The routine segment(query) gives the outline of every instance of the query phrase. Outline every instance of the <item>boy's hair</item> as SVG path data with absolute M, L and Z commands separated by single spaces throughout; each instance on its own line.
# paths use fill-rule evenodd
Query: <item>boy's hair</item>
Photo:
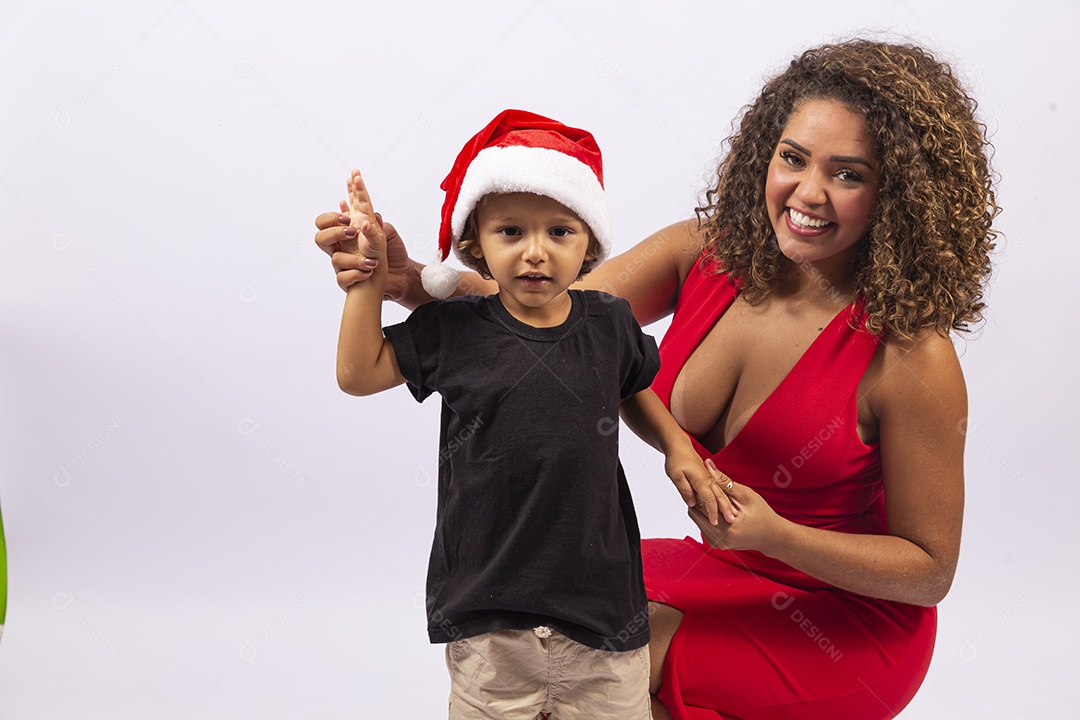
M 480 198 L 467 217 L 461 238 L 456 243 L 455 248 L 458 259 L 465 266 L 477 272 L 485 279 L 493 279 L 483 257 L 477 258 L 472 255 L 471 248 L 479 242 L 479 228 L 477 218 L 477 214 L 487 203 L 492 194 L 487 194 Z M 587 223 L 582 221 L 588 231 L 589 241 L 581 268 L 576 279 L 579 280 L 589 273 L 599 262 L 603 254 L 599 241 Z

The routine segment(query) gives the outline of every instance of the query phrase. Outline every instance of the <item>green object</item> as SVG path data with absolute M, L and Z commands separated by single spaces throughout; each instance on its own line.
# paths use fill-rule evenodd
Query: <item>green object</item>
M 6 614 L 7 592 L 6 544 L 4 533 L 2 515 L 0 515 L 0 637 L 3 633 L 4 620 Z

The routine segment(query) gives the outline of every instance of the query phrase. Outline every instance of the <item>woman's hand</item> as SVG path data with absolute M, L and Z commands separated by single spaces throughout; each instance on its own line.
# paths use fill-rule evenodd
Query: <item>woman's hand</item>
M 376 213 L 376 218 L 383 230 L 386 242 L 385 255 L 381 262 L 365 256 L 369 254 L 374 255 L 373 248 L 369 247 L 365 238 L 350 225 L 349 205 L 341 200 L 339 213 L 321 213 L 316 219 L 317 232 L 314 239 L 318 247 L 331 256 L 339 287 L 343 290 L 354 284 L 369 279 L 378 262 L 385 263 L 388 272 L 383 299 L 398 301 L 406 295 L 412 285 L 419 286 L 419 275 L 408 255 L 403 242 L 393 225 L 385 221 Z
M 727 525 L 734 522 L 739 512 L 723 488 L 732 482 L 709 461 L 703 464 L 700 457 L 689 442 L 687 442 L 666 454 L 665 465 L 666 472 L 687 505 L 691 508 L 697 508 L 715 532 L 722 519 Z
M 711 524 L 707 513 L 699 504 L 688 509 L 689 516 L 699 527 L 706 541 L 713 547 L 732 550 L 756 550 L 768 553 L 768 549 L 780 542 L 788 521 L 780 517 L 755 490 L 727 479 L 721 486 L 735 511 L 734 522 L 723 522 L 715 526 Z M 711 473 L 720 474 L 709 458 L 705 462 Z

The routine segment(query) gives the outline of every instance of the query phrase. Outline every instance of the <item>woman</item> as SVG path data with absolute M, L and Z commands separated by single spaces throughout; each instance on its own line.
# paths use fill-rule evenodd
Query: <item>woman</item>
M 733 523 L 711 526 L 699 507 L 689 511 L 704 540 L 645 540 L 642 557 L 649 596 L 655 718 L 889 718 L 902 710 L 922 682 L 933 650 L 937 605 L 951 586 L 959 549 L 963 505 L 964 381 L 949 335 L 979 321 L 997 211 L 983 128 L 974 118 L 974 104 L 945 65 L 918 48 L 857 40 L 805 51 L 747 107 L 697 219 L 675 224 L 598 267 L 582 284 L 626 297 L 642 325 L 675 312 L 661 349 L 662 368 L 653 386 L 705 458 L 733 481 L 727 494 L 740 513 Z M 393 280 L 387 290 L 408 307 L 425 301 L 417 270 L 398 241 L 386 258 Z M 336 213 L 318 217 L 316 242 L 330 254 L 349 232 Z M 368 276 L 369 267 L 334 254 L 339 285 L 345 287 Z M 483 281 L 470 276 L 461 291 L 489 292 Z

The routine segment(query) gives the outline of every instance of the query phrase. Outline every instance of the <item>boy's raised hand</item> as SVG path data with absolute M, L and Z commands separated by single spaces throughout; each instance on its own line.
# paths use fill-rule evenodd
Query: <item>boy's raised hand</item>
M 366 241 L 366 251 L 361 253 L 357 237 L 344 239 L 339 245 L 339 251 L 363 256 L 368 260 L 381 261 L 386 254 L 386 240 L 381 221 L 377 216 L 372 206 L 369 195 L 359 170 L 354 169 L 347 182 L 348 200 L 348 214 L 350 218 L 350 226 L 363 235 Z

